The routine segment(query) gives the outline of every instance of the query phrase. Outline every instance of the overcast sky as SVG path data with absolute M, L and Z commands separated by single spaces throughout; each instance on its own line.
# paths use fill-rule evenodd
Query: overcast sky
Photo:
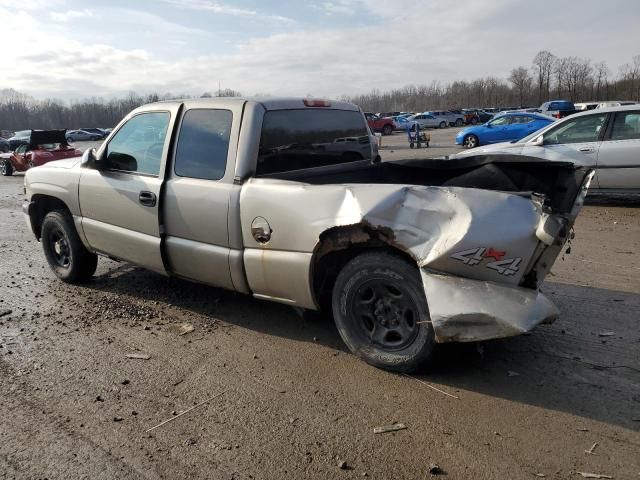
M 606 62 L 615 76 L 620 66 L 640 54 L 640 0 L 341 0 L 325 1 L 281 0 L 0 0 L 0 31 L 3 42 L 3 66 L 0 70 L 0 88 L 13 88 L 40 98 L 51 97 L 66 99 L 121 95 L 130 91 L 197 94 L 218 89 L 218 84 L 247 94 L 338 96 L 421 83 L 442 82 L 491 75 L 507 78 L 511 68 L 521 65 L 528 66 L 538 50 L 547 49 L 559 56 L 578 56 Z

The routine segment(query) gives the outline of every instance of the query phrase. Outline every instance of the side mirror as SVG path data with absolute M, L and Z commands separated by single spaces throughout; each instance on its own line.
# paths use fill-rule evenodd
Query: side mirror
M 82 165 L 91 168 L 89 167 L 94 167 L 98 161 L 97 159 L 96 152 L 95 148 L 86 149 L 82 156 Z
M 103 168 L 105 163 L 104 160 L 104 155 L 98 156 L 95 148 L 91 148 L 86 150 L 83 154 L 81 163 L 83 167 L 99 170 Z
M 543 135 L 539 135 L 538 137 L 534 139 L 531 143 L 531 145 L 536 146 L 543 146 L 544 144 L 544 139 Z

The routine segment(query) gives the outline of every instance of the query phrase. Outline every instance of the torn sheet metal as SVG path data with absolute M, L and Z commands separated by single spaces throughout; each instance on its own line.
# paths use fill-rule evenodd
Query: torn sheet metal
M 541 323 L 551 323 L 556 320 L 559 314 L 557 307 L 539 291 L 494 283 L 438 274 L 421 270 L 421 274 L 437 342 L 464 342 L 484 340 L 513 336 L 528 332 Z
M 530 330 L 537 324 L 554 320 L 559 311 L 536 289 L 519 287 L 525 274 L 546 249 L 554 249 L 552 263 L 559 250 L 559 246 L 548 247 L 539 237 L 553 244 L 553 239 L 542 234 L 552 230 L 540 224 L 549 222 L 538 198 L 488 190 L 468 188 L 373 184 L 311 185 L 273 179 L 252 179 L 244 185 L 241 195 L 241 215 L 247 276 L 254 295 L 308 308 L 316 308 L 310 285 L 310 265 L 328 232 L 345 227 L 353 232 L 341 248 L 364 241 L 371 235 L 409 254 L 421 268 L 427 301 L 438 341 L 472 341 L 516 335 Z M 259 245 L 251 233 L 250 226 L 255 217 L 264 217 L 272 229 L 271 241 Z M 282 255 L 286 251 L 293 259 L 283 263 Z

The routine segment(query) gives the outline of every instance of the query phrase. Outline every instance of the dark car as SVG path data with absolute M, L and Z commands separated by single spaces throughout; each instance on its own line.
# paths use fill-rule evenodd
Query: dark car
M 104 139 L 107 135 L 106 135 L 105 131 L 99 128 L 84 128 L 82 127 L 77 130 L 81 130 L 90 133 L 95 134 L 100 136 L 100 139 Z
M 9 151 L 10 149 L 10 145 L 8 140 L 4 138 L 0 137 L 0 152 L 5 153 Z
M 29 143 L 31 134 L 31 130 L 24 130 L 16 132 L 13 136 L 8 139 L 9 145 L 9 150 L 14 150 L 21 145 L 25 145 Z

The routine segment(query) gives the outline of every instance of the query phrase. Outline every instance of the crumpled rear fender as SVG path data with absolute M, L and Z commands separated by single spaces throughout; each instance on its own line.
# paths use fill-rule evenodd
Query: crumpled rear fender
M 465 342 L 486 340 L 513 336 L 528 332 L 540 323 L 551 323 L 557 319 L 559 312 L 553 303 L 537 290 L 434 273 L 423 269 L 421 273 L 432 323 L 437 342 Z

